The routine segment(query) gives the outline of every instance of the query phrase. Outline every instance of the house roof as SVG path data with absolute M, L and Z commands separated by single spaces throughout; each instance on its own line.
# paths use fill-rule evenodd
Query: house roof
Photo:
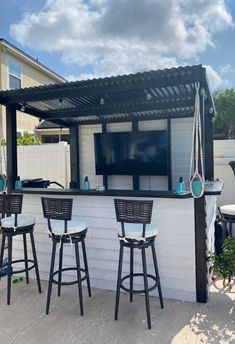
M 59 125 L 50 121 L 45 120 L 43 121 L 38 125 L 37 129 L 41 129 L 39 130 L 44 129 L 42 130 L 46 129 L 44 130 L 49 129 L 54 129 L 61 128 L 61 125 Z
M 57 79 L 62 82 L 68 81 L 67 80 L 40 62 L 36 59 L 31 56 L 20 49 L 6 40 L 2 38 L 0 38 L 0 47 L 1 45 L 5 47 L 5 49 L 11 49 L 9 50 L 17 55 L 19 55 L 26 59 L 39 68 L 44 70 L 47 73 L 51 75 L 56 79 Z
M 205 111 L 211 113 L 215 111 L 212 97 L 209 88 L 205 68 L 201 65 L 196 65 L 138 73 L 119 76 L 80 81 L 26 88 L 25 89 L 11 90 L 0 92 L 0 104 L 15 106 L 17 110 L 21 110 L 23 104 L 26 113 L 37 116 L 42 119 L 52 121 L 55 123 L 69 127 L 78 124 L 85 124 L 117 122 L 166 118 L 189 117 L 194 116 L 195 88 L 195 82 L 200 82 L 200 88 L 204 90 L 205 100 Z

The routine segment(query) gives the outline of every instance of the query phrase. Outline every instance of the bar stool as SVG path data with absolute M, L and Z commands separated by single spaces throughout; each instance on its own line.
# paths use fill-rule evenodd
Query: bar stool
M 234 222 L 235 224 L 235 204 L 232 204 L 228 205 L 224 205 L 219 208 L 222 218 L 227 235 L 228 233 L 231 237 L 232 235 L 232 226 Z M 228 226 L 226 225 L 229 225 L 229 228 L 227 228 Z
M 149 292 L 158 287 L 159 296 L 161 308 L 164 308 L 159 274 L 155 246 L 155 239 L 158 232 L 155 226 L 150 224 L 151 220 L 153 201 L 147 200 L 140 201 L 138 200 L 114 199 L 115 208 L 117 221 L 121 223 L 121 228 L 119 231 L 118 236 L 120 240 L 120 246 L 119 261 L 116 294 L 115 314 L 114 319 L 118 320 L 118 315 L 120 295 L 120 289 L 130 293 L 130 302 L 133 302 L 133 294 L 138 293 L 144 293 L 145 297 L 146 309 L 148 328 L 151 329 L 150 303 L 149 302 Z M 122 268 L 124 247 L 130 248 L 130 274 L 122 277 Z M 134 273 L 134 249 L 140 249 L 142 256 L 143 273 Z M 155 275 L 147 274 L 146 255 L 145 250 L 149 247 L 151 247 L 155 273 Z M 133 281 L 134 277 L 143 277 L 144 283 L 144 289 L 142 290 L 133 288 Z M 123 285 L 123 281 L 130 279 L 130 287 L 128 288 Z M 149 287 L 148 283 L 148 279 L 151 279 L 155 282 L 153 286 Z
M 10 305 L 11 293 L 11 281 L 12 275 L 21 273 L 25 271 L 26 277 L 26 283 L 29 284 L 29 270 L 35 268 L 38 290 L 41 294 L 41 288 L 38 265 L 36 252 L 33 232 L 35 223 L 35 218 L 30 215 L 25 215 L 21 214 L 22 210 L 23 194 L 0 194 L 0 212 L 2 217 L 1 222 L 2 243 L 1 247 L 0 262 L 0 267 L 6 267 L 7 281 L 7 305 Z M 12 249 L 13 237 L 18 236 L 23 235 L 24 259 L 12 260 Z M 33 259 L 28 259 L 27 246 L 26 234 L 30 235 L 32 249 Z M 3 260 L 5 245 L 6 237 L 8 241 L 8 260 L 6 264 L 3 264 Z M 20 263 L 24 261 L 25 269 L 17 270 L 13 270 L 13 265 L 16 263 Z M 32 263 L 31 267 L 28 263 Z
M 46 309 L 46 314 L 49 314 L 50 303 L 52 287 L 52 283 L 58 285 L 58 298 L 61 294 L 61 285 L 78 285 L 78 289 L 80 306 L 80 314 L 83 315 L 83 304 L 82 281 L 87 280 L 88 295 L 91 297 L 91 291 L 88 266 L 85 245 L 85 239 L 87 231 L 87 226 L 83 221 L 71 220 L 72 216 L 72 207 L 73 199 L 47 198 L 43 197 L 41 198 L 44 218 L 47 218 L 49 234 L 53 243 L 48 287 L 48 291 Z M 62 267 L 63 259 L 63 246 L 67 243 L 75 244 L 76 267 L 70 267 L 64 268 Z M 72 270 L 77 272 L 77 279 L 73 281 L 67 282 L 62 282 L 62 273 L 66 271 L 72 271 Z M 54 271 L 55 258 L 56 254 L 56 247 L 58 243 L 60 247 L 59 252 L 59 265 L 58 270 Z M 79 243 L 81 243 L 84 263 L 84 268 L 81 268 L 80 264 L 79 249 Z M 57 275 L 59 279 L 53 279 Z M 83 276 L 80 274 L 83 273 Z

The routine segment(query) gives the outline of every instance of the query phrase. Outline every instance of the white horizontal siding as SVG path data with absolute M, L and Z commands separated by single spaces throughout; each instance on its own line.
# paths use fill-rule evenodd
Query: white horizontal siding
M 186 188 L 189 189 L 189 177 L 190 163 L 192 140 L 193 118 L 182 118 L 178 119 L 172 119 L 171 130 L 171 138 L 172 160 L 172 185 L 174 190 L 179 179 L 179 175 L 183 177 L 186 185 Z
M 193 199 L 159 199 L 154 199 L 154 207 L 152 221 L 159 229 L 159 234 L 156 241 L 156 248 L 164 298 L 171 298 L 183 300 L 195 301 L 195 249 L 194 226 L 194 206 Z M 74 200 L 73 211 L 74 218 L 79 218 L 85 220 L 88 226 L 88 233 L 86 241 L 87 252 L 92 286 L 107 289 L 115 290 L 117 274 L 119 249 L 119 242 L 117 236 L 117 231 L 119 226 L 116 221 L 113 203 L 113 197 L 91 196 L 73 196 Z M 36 216 L 35 238 L 41 278 L 48 279 L 51 251 L 51 241 L 46 231 L 46 222 L 42 215 L 41 204 L 39 195 L 24 195 L 23 212 Z M 64 266 L 74 265 L 75 261 L 74 256 L 74 250 L 69 244 L 65 246 L 64 257 Z M 22 247 L 22 243 L 16 238 L 14 246 L 15 259 L 23 256 Z M 135 271 L 141 272 L 142 269 L 140 252 L 136 252 L 135 261 Z M 125 253 L 124 258 L 123 273 L 128 273 L 129 269 L 129 254 Z M 150 248 L 147 254 L 149 273 L 153 272 L 151 251 Z M 73 274 L 70 271 L 65 274 L 66 279 L 71 279 Z M 32 271 L 30 276 L 34 277 L 34 272 Z M 157 290 L 152 294 L 157 295 Z

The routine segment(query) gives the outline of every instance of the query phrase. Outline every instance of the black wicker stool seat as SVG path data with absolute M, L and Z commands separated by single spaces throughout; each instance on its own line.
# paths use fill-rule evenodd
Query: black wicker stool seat
M 80 314 L 83 315 L 83 305 L 82 282 L 86 280 L 87 284 L 89 298 L 91 295 L 91 291 L 89 273 L 86 253 L 85 244 L 85 240 L 87 231 L 87 227 L 85 222 L 78 220 L 72 220 L 72 207 L 73 199 L 62 198 L 49 198 L 41 197 L 44 217 L 47 219 L 48 231 L 53 243 L 52 250 L 51 264 L 48 287 L 48 291 L 46 309 L 46 314 L 49 314 L 52 284 L 56 284 L 58 287 L 58 296 L 61 296 L 61 286 L 72 285 L 78 284 L 78 288 L 80 307 Z M 66 243 L 74 244 L 75 252 L 76 266 L 72 267 L 63 268 L 63 248 Z M 77 271 L 77 279 L 72 281 L 62 281 L 63 273 L 67 271 Z M 59 266 L 55 272 L 54 270 L 56 251 L 57 244 L 59 244 Z M 79 247 L 79 243 L 81 244 L 84 264 L 84 268 L 82 268 L 80 264 Z
M 17 194 L 0 194 L 0 211 L 2 216 L 1 223 L 2 242 L 0 260 L 0 267 L 2 268 L 7 267 L 7 274 L 8 278 L 7 287 L 7 304 L 10 305 L 11 293 L 11 277 L 15 274 L 26 273 L 26 283 L 29 284 L 29 276 L 28 271 L 34 268 L 35 270 L 38 288 L 39 293 L 41 293 L 41 287 L 36 252 L 33 232 L 35 223 L 35 218 L 31 215 L 27 215 L 21 214 L 22 209 L 23 195 Z M 13 237 L 17 236 L 22 235 L 23 239 L 24 253 L 24 259 L 12 260 L 12 249 Z M 32 248 L 33 259 L 28 259 L 27 246 L 27 241 L 26 234 L 30 235 L 31 244 Z M 3 260 L 5 245 L 5 241 L 7 237 L 8 243 L 8 258 L 7 263 L 3 264 Z M 20 269 L 13 270 L 13 264 L 24 263 L 26 268 Z M 29 267 L 29 262 L 31 264 Z
M 144 293 L 145 297 L 146 308 L 148 328 L 151 329 L 151 322 L 149 296 L 149 292 L 158 287 L 158 290 L 161 308 L 164 308 L 163 303 L 161 287 L 156 255 L 155 244 L 155 239 L 158 233 L 158 231 L 156 227 L 150 224 L 151 220 L 153 201 L 147 201 L 114 199 L 117 222 L 121 222 L 121 228 L 118 233 L 118 236 L 120 240 L 120 245 L 119 262 L 116 294 L 115 315 L 115 320 L 118 320 L 118 315 L 120 295 L 120 289 L 130 293 L 130 302 L 133 302 L 133 294 Z M 124 248 L 130 248 L 130 274 L 122 276 L 122 268 Z M 134 250 L 141 250 L 143 270 L 141 273 L 134 272 Z M 154 275 L 147 273 L 146 255 L 145 250 L 149 247 L 151 247 L 152 254 L 155 273 Z M 144 289 L 134 289 L 134 277 L 142 277 L 144 282 Z M 125 282 L 129 282 L 129 287 L 123 284 Z M 149 287 L 150 280 L 151 282 Z
M 224 205 L 219 207 L 222 217 L 222 219 L 224 223 L 227 234 L 231 235 L 232 237 L 232 224 L 235 223 L 235 204 L 231 204 L 227 205 Z M 229 224 L 229 229 L 227 229 L 227 224 Z

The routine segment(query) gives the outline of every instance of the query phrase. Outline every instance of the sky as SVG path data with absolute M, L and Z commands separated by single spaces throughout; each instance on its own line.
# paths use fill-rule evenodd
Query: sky
M 111 76 L 187 65 L 202 64 L 207 68 L 208 78 L 212 90 L 228 88 L 235 88 L 235 0 L 229 0 L 63 0 L 0 0 L 0 36 L 16 46 L 68 80 L 81 80 L 89 78 Z

